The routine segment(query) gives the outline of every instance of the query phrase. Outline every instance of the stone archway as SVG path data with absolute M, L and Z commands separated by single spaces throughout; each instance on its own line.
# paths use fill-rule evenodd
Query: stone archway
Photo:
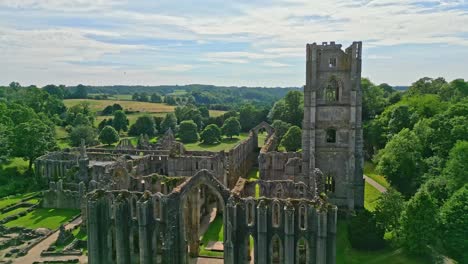
M 168 217 L 172 219 L 168 221 L 168 225 L 173 227 L 171 232 L 175 232 L 176 236 L 174 240 L 176 243 L 173 254 L 177 254 L 176 261 L 175 263 L 188 263 L 189 257 L 188 253 L 189 249 L 193 252 L 198 249 L 199 245 L 193 241 L 198 242 L 198 230 L 191 230 L 194 237 L 189 237 L 186 242 L 186 224 L 184 210 L 185 212 L 184 204 L 186 200 L 192 198 L 197 199 L 189 196 L 199 193 L 197 192 L 193 192 L 203 186 L 210 190 L 211 193 L 217 197 L 217 198 L 224 213 L 227 202 L 231 192 L 207 170 L 203 169 L 198 172 L 193 176 L 180 185 L 169 194 L 170 201 L 169 202 L 171 208 Z M 226 219 L 226 214 L 223 213 L 223 224 L 225 227 Z M 188 217 L 199 217 L 192 215 Z M 191 242 L 195 244 L 190 244 Z

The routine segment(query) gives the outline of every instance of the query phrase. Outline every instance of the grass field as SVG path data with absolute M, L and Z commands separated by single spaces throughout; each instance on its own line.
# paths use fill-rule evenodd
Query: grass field
M 389 187 L 390 189 L 390 185 L 384 176 L 378 174 L 375 170 L 375 166 L 372 162 L 366 161 L 365 160 L 364 167 L 364 174 L 377 182 L 381 185 L 388 189 Z
M 80 213 L 80 210 L 70 209 L 50 209 L 40 208 L 34 210 L 30 212 L 24 216 L 17 219 L 9 222 L 5 224 L 6 227 L 10 227 L 19 226 L 32 229 L 43 228 L 47 228 L 53 230 L 57 229 L 60 225 L 70 221 L 74 217 Z
M 6 162 L 0 165 L 0 197 L 4 197 L 9 195 L 13 195 L 21 193 L 25 193 L 32 190 L 36 185 L 30 183 L 33 179 L 32 176 L 28 176 L 28 161 L 26 161 L 21 158 L 15 157 L 17 158 L 12 158 Z
M 23 199 L 25 199 L 34 195 L 38 193 L 35 192 L 30 192 L 32 193 L 21 194 L 3 198 L 4 199 L 0 199 L 0 209 L 2 209 L 11 205 L 18 203 Z M 38 199 L 34 199 L 36 198 L 28 200 L 28 202 L 31 201 L 31 203 L 35 203 L 38 202 Z
M 217 215 L 215 219 L 213 221 L 208 228 L 206 232 L 203 236 L 201 242 L 199 255 L 203 256 L 223 257 L 223 252 L 218 252 L 206 250 L 205 247 L 209 241 L 223 241 L 223 216 L 221 215 Z
M 247 138 L 248 134 L 246 133 L 242 133 L 237 137 L 233 137 L 232 139 L 228 138 L 223 138 L 221 143 L 215 144 L 213 145 L 209 144 L 205 144 L 200 142 L 184 144 L 184 145 L 187 150 L 194 151 L 198 151 L 203 150 L 217 152 L 222 150 L 227 151 L 231 149 L 241 141 Z
M 106 106 L 115 104 L 115 103 L 119 104 L 126 110 L 143 112 L 150 113 L 162 113 L 173 112 L 176 106 L 171 106 L 166 104 L 160 103 L 140 102 L 136 101 L 116 100 L 105 100 L 83 99 L 65 99 L 64 104 L 68 107 L 73 106 L 83 102 L 88 102 L 91 111 L 95 112 L 102 111 Z
M 25 207 L 20 207 L 18 208 L 17 208 L 8 212 L 1 214 L 0 215 L 0 220 L 2 220 L 8 217 L 16 214 L 19 213 L 26 211 L 29 208 Z
M 366 182 L 365 183 L 365 198 L 364 205 L 366 209 L 370 211 L 374 211 L 377 203 L 377 201 L 381 194 L 377 189 L 370 184 Z

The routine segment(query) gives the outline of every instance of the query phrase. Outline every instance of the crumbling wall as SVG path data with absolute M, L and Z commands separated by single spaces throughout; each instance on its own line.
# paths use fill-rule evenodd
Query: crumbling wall
M 237 182 L 240 177 L 245 177 L 251 169 L 254 163 L 255 163 L 257 146 L 257 138 L 252 130 L 250 132 L 248 138 L 244 140 L 228 152 L 226 160 L 227 164 L 226 166 L 227 178 L 224 184 L 229 188 L 233 188 Z
M 82 201 L 86 194 L 86 188 L 84 183 L 82 181 L 78 186 L 78 191 L 64 189 L 62 180 L 60 180 L 56 183 L 54 182 L 50 182 L 49 189 L 43 192 L 43 198 L 41 204 L 42 208 L 50 208 L 73 209 L 80 209 Z
M 296 159 L 301 157 L 301 153 L 293 152 L 278 152 L 274 151 L 272 152 L 260 153 L 259 158 L 259 173 L 260 179 L 265 180 L 277 180 L 294 179 L 295 176 L 299 176 L 302 172 L 302 165 L 294 163 L 289 159 Z

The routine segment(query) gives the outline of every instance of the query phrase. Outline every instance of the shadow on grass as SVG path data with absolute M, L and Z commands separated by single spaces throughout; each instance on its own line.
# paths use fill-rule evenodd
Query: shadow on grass
M 10 222 L 6 224 L 7 227 L 20 226 L 33 229 L 40 228 L 48 228 L 52 230 L 58 228 L 62 224 L 67 222 L 80 213 L 80 210 L 70 209 L 51 209 L 39 208 L 29 213 L 24 216 Z

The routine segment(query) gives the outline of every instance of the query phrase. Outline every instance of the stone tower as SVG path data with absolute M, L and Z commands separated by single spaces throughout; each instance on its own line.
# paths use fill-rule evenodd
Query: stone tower
M 354 209 L 363 207 L 364 193 L 363 168 L 363 138 L 361 113 L 362 109 L 361 74 L 361 58 L 362 42 L 355 42 L 343 52 L 341 45 L 334 42 L 327 43 L 325 42 L 320 45 L 315 43 L 306 45 L 306 84 L 304 88 L 304 114 L 302 138 L 304 179 L 306 183 L 313 184 L 309 179 L 315 177 L 313 168 L 318 168 L 325 174 L 325 181 L 326 191 L 332 202 L 342 208 Z

